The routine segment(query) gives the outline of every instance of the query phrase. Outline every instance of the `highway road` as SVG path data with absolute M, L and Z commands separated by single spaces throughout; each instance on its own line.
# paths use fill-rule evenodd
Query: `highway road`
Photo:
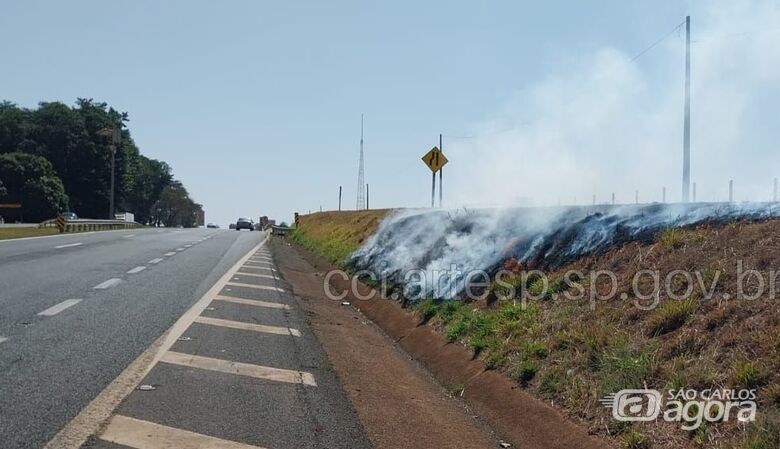
M 224 275 L 226 271 L 262 241 L 264 233 L 209 230 L 143 229 L 0 241 L 0 440 L 3 448 L 41 448 L 89 403 Z

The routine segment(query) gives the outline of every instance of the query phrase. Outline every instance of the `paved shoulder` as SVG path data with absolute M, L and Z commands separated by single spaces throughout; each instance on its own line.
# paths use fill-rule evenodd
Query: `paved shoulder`
M 169 331 L 156 356 L 156 361 L 138 386 L 121 404 L 101 431 L 91 437 L 84 447 L 153 449 L 164 448 L 366 448 L 370 446 L 355 413 L 317 340 L 309 329 L 287 285 L 281 280 L 270 252 L 262 243 L 235 266 Z

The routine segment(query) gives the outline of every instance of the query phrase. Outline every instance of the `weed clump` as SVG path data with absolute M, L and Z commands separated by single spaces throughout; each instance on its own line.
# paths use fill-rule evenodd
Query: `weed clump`
M 695 304 L 692 298 L 685 299 L 687 300 L 677 301 L 671 300 L 666 302 L 659 306 L 649 320 L 648 325 L 648 332 L 650 336 L 657 336 L 671 332 L 681 327 L 695 311 Z
M 660 240 L 662 246 L 667 250 L 678 249 L 684 245 L 683 234 L 681 230 L 674 228 L 669 228 L 661 233 Z

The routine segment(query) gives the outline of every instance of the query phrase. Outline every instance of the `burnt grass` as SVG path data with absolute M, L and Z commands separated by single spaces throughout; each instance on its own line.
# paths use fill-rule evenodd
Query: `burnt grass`
M 737 288 L 737 263 L 741 260 L 745 270 L 759 270 L 766 285 L 774 274 L 778 296 L 780 291 L 780 248 L 780 220 L 713 220 L 682 228 L 647 227 L 639 233 L 617 225 L 614 237 L 586 255 L 568 250 L 580 238 L 578 225 L 566 226 L 543 240 L 530 258 L 519 264 L 512 253 L 523 254 L 528 248 L 519 243 L 487 271 L 541 269 L 556 286 L 556 294 L 522 305 L 518 300 L 499 298 L 500 289 L 494 283 L 477 302 L 429 300 L 417 304 L 421 324 L 437 328 L 452 344 L 467 345 L 487 366 L 515 379 L 520 387 L 558 408 L 596 434 L 610 438 L 627 449 L 717 448 L 758 449 L 780 448 L 780 304 L 767 289 L 755 299 L 739 299 Z M 612 418 L 611 411 L 599 403 L 599 398 L 624 388 L 648 388 L 659 389 L 756 388 L 758 401 L 758 421 L 741 424 L 734 420 L 704 425 L 696 431 L 681 431 L 679 423 L 659 422 L 622 424 Z M 657 270 L 662 280 L 677 269 L 693 273 L 692 293 L 684 295 L 690 286 L 684 278 L 675 277 L 668 288 L 680 299 L 671 299 L 663 287 L 656 307 L 643 311 L 636 303 L 648 305 L 634 296 L 632 281 L 641 270 Z M 602 277 L 590 286 L 587 274 L 609 269 L 617 277 L 617 290 L 610 300 L 568 300 L 561 294 L 572 289 L 560 281 L 570 269 L 587 273 L 580 283 L 604 295 L 610 290 L 610 280 Z M 333 231 L 329 229 L 310 241 L 315 253 Z M 751 296 L 759 285 L 754 276 L 746 280 L 744 293 Z M 653 289 L 653 280 L 644 276 L 637 285 L 643 293 Z M 360 231 L 361 241 L 376 229 L 376 219 Z M 520 280 L 509 275 L 505 280 L 516 285 Z M 706 291 L 716 281 L 711 298 Z M 469 233 L 467 223 L 459 231 Z
M 561 279 L 569 269 L 593 273 L 603 269 L 616 273 L 618 289 L 612 299 L 595 301 L 566 299 L 559 294 L 532 301 L 524 308 L 510 299 L 500 299 L 495 285 L 477 303 L 467 304 L 429 301 L 423 304 L 425 322 L 438 327 L 450 341 L 467 345 L 489 366 L 515 378 L 520 386 L 558 407 L 599 435 L 615 438 L 623 447 L 674 448 L 734 448 L 757 449 L 780 448 L 780 308 L 769 290 L 770 275 L 775 277 L 776 294 L 780 295 L 780 220 L 761 221 L 713 222 L 684 229 L 675 229 L 631 236 L 592 255 L 570 261 L 563 257 L 520 267 L 509 258 L 500 268 L 545 268 L 549 279 Z M 735 420 L 705 425 L 696 431 L 682 431 L 677 424 L 658 422 L 622 425 L 612 419 L 610 410 L 600 405 L 599 398 L 624 388 L 648 388 L 659 389 L 756 388 L 758 400 L 758 421 L 741 426 Z M 689 296 L 687 280 L 676 275 L 669 285 L 673 300 L 662 287 L 658 306 L 649 310 L 640 309 L 632 288 L 632 280 L 641 270 L 657 270 L 662 280 L 677 269 L 693 273 L 693 283 Z M 744 271 L 758 270 L 766 283 L 764 293 L 754 299 L 738 298 L 737 264 L 741 259 Z M 744 295 L 754 295 L 759 285 L 755 276 L 744 280 Z M 609 278 L 599 278 L 594 285 L 586 285 L 605 295 L 609 289 Z M 638 283 L 641 292 L 650 291 L 654 282 L 647 276 Z M 563 248 L 568 235 L 554 239 Z M 706 295 L 715 280 L 712 298 Z M 554 255 L 554 244 L 544 250 Z

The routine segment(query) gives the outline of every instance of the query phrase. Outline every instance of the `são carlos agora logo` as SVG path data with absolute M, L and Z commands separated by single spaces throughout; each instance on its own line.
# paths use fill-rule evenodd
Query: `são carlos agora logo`
M 706 389 L 700 391 L 691 389 L 669 390 L 665 397 L 660 391 L 651 389 L 626 389 L 605 397 L 599 401 L 612 410 L 612 415 L 615 420 L 623 422 L 651 422 L 661 418 L 665 421 L 680 423 L 683 430 L 695 430 L 705 422 L 715 423 L 735 419 L 741 422 L 755 422 L 757 407 L 755 390 Z

